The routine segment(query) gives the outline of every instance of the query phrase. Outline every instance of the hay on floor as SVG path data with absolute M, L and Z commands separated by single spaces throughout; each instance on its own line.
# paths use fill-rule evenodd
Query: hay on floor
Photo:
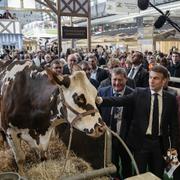
M 65 169 L 64 168 L 65 163 L 66 159 L 65 158 L 67 150 L 67 149 L 63 142 L 57 138 L 53 137 L 50 142 L 49 147 L 47 154 L 48 160 L 43 162 L 38 158 L 37 157 L 36 153 L 32 151 L 26 143 L 22 142 L 22 148 L 26 155 L 26 160 L 24 169 L 27 179 L 32 180 L 53 180 L 60 179 L 61 175 L 67 176 L 71 176 L 86 172 L 91 171 L 93 170 L 90 164 L 79 158 L 71 151 L 69 153 L 69 157 L 68 157 Z M 0 158 L 3 163 L 0 163 L 0 172 L 15 171 L 16 171 L 16 166 L 13 155 L 11 150 L 6 148 L 7 147 L 2 147 L 2 143 L 0 146 Z M 95 178 L 96 180 L 99 179 L 103 180 L 108 179 L 110 179 L 106 177 L 102 177 L 100 178 Z

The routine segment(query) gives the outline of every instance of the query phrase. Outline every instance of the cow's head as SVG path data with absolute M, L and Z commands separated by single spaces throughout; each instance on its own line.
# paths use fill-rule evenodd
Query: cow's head
M 60 97 L 61 101 L 58 104 L 58 110 L 61 115 L 63 114 L 66 118 L 69 123 L 72 123 L 73 126 L 79 130 L 84 132 L 88 135 L 90 136 L 97 137 L 103 134 L 104 132 L 104 124 L 102 120 L 96 105 L 95 100 L 97 96 L 97 91 L 93 85 L 91 84 L 86 75 L 85 72 L 81 71 L 77 71 L 72 74 L 73 75 L 67 76 L 58 76 L 51 71 L 52 70 L 46 69 L 47 73 L 52 82 L 53 82 L 59 85 L 60 93 Z M 62 104 L 62 100 L 64 97 L 64 110 Z

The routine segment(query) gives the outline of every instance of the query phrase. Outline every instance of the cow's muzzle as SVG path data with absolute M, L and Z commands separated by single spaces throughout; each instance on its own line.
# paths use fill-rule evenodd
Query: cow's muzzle
M 105 130 L 105 123 L 101 121 L 101 122 L 95 124 L 94 128 L 89 129 L 91 130 L 87 129 L 84 129 L 84 132 L 89 136 L 94 137 L 96 137 L 94 138 L 99 137 L 104 134 Z

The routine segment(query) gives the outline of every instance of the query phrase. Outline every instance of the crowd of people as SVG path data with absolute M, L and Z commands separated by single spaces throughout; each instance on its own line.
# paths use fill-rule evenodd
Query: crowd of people
M 143 53 L 139 51 L 121 52 L 118 48 L 114 51 L 109 47 L 97 46 L 90 54 L 80 49 L 74 50 L 69 48 L 66 53 L 61 53 L 61 58 L 58 58 L 56 46 L 45 51 L 41 50 L 30 53 L 26 51 L 11 50 L 5 50 L 3 55 L 1 55 L 1 61 L 14 60 L 28 60 L 33 62 L 37 67 L 50 67 L 56 73 L 61 75 L 73 73 L 73 64 L 78 65 L 82 70 L 86 72 L 87 77 L 97 90 L 100 97 L 99 105 L 99 109 L 103 119 L 107 125 L 114 131 L 118 133 L 127 144 L 129 148 L 132 152 L 140 172 L 141 173 L 148 171 L 152 172 L 157 176 L 162 179 L 165 166 L 164 156 L 169 148 L 174 148 L 179 151 L 180 147 L 178 134 L 179 130 L 178 118 L 180 119 L 180 109 L 178 117 L 178 96 L 177 90 L 169 87 L 169 80 L 170 76 L 175 77 L 180 77 L 180 53 L 177 51 L 171 51 L 168 55 L 157 51 L 153 52 L 147 51 Z M 123 179 L 133 175 L 131 160 L 124 148 L 114 137 L 112 140 L 112 161 L 116 166 L 118 172 L 112 175 L 114 179 Z M 176 83 L 170 85 L 178 88 L 180 84 Z
M 16 14 L 17 13 L 10 14 L 12 13 L 8 11 L 10 10 L 5 10 L 3 14 L 0 14 L 0 19 L 17 19 Z

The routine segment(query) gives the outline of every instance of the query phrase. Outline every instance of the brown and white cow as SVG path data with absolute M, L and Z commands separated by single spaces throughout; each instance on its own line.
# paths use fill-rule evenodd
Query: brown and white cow
M 60 123 L 60 118 L 64 118 L 76 128 L 81 131 L 82 131 L 91 136 L 97 137 L 103 134 L 104 132 L 103 124 L 95 103 L 97 92 L 95 88 L 91 84 L 83 71 L 74 72 L 71 76 L 57 76 L 50 70 L 41 70 L 36 67 L 30 61 L 20 62 L 17 61 L 10 64 L 7 68 L 2 82 L 3 82 L 1 89 L 1 125 L 2 129 L 6 135 L 8 143 L 12 149 L 18 166 L 19 172 L 23 174 L 23 164 L 25 159 L 25 155 L 21 149 L 20 142 L 22 140 L 26 141 L 31 147 L 40 150 L 42 156 L 44 156 L 47 149 L 51 134 L 54 127 Z M 59 91 L 56 90 L 58 86 Z

